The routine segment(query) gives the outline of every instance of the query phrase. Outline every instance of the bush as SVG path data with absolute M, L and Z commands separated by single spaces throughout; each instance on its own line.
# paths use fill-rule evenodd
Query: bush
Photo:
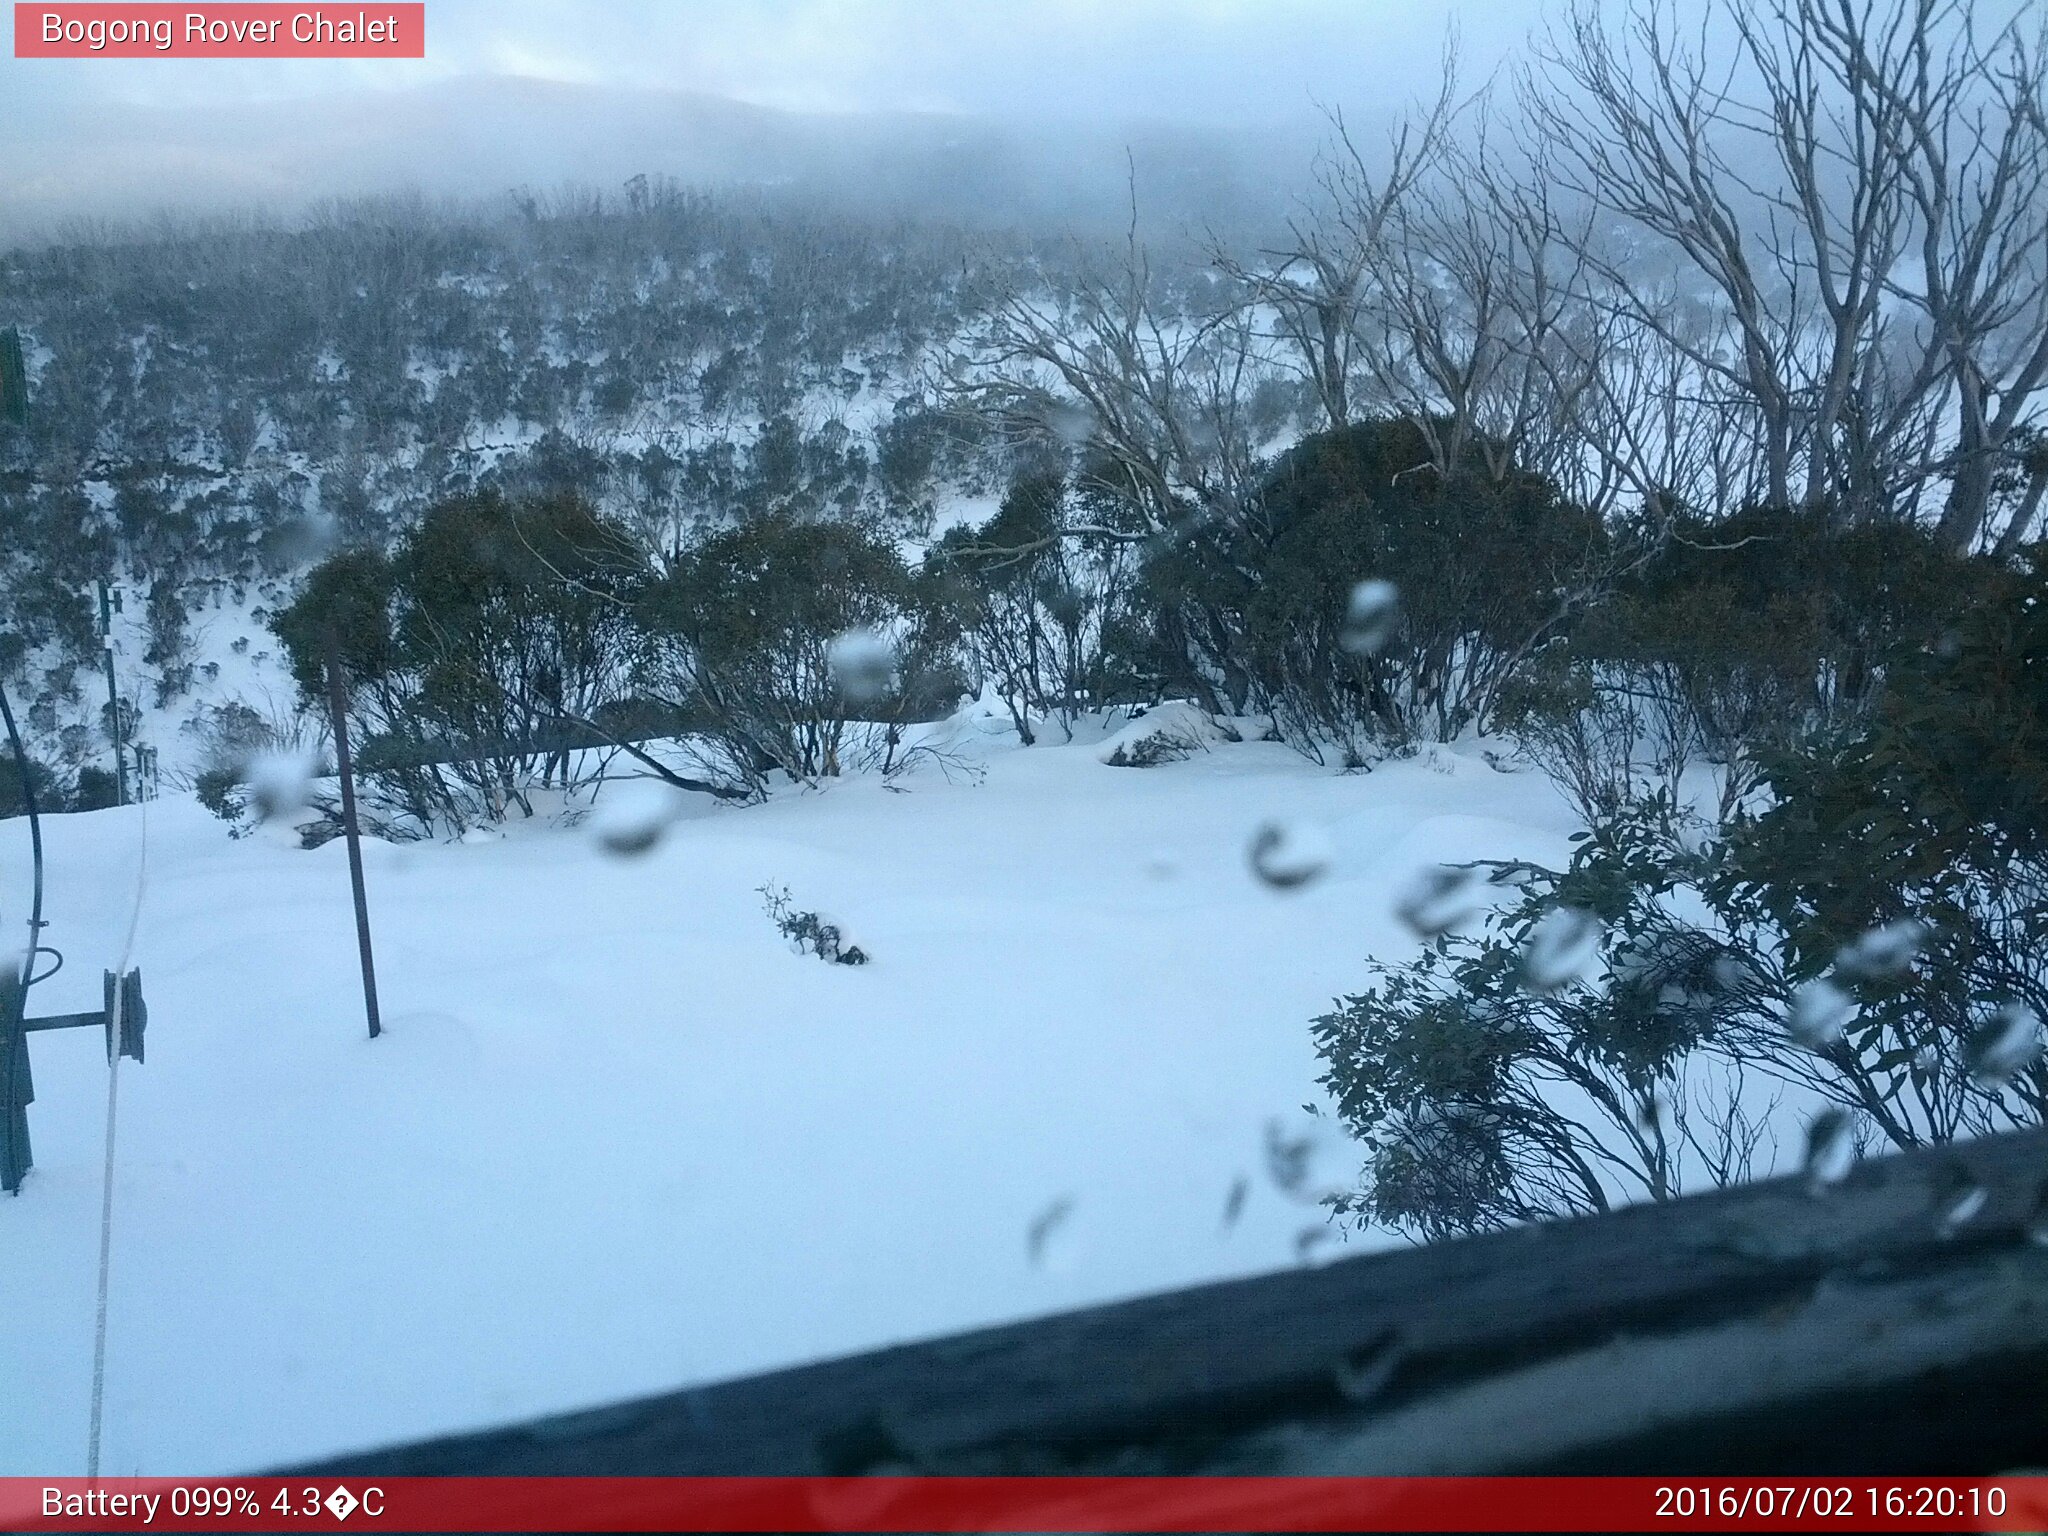
M 99 810 L 119 805 L 118 783 L 110 771 L 89 765 L 79 769 L 68 788 L 53 770 L 31 757 L 28 779 L 39 812 L 45 814 Z M 23 794 L 21 765 L 0 741 L 0 785 L 0 820 L 26 814 L 26 798 Z
M 1850 725 L 1869 710 L 1882 688 L 1888 662 L 1949 628 L 1972 599 L 2000 581 L 1989 563 L 1956 556 L 1910 524 L 1843 525 L 1823 511 L 1753 509 L 1717 522 L 1682 517 L 1661 535 L 1601 602 L 1590 607 L 1503 687 L 1496 719 L 1594 821 L 1648 789 L 1677 792 L 1688 765 L 1711 764 L 1724 819 L 1757 786 L 1770 752 Z
M 115 775 L 109 770 L 89 765 L 79 769 L 74 779 L 70 799 L 70 808 L 79 812 L 109 808 L 119 804 L 119 786 Z
M 1491 901 L 1475 933 L 1436 931 L 1415 961 L 1371 964 L 1372 984 L 1311 1026 L 1345 1125 L 1368 1146 L 1367 1187 L 1338 1204 L 1353 1214 L 1430 1237 L 1481 1230 L 1523 1220 L 1604 1210 L 1626 1197 L 1670 1198 L 1695 1177 L 1723 1183 L 1746 1172 L 1763 1118 L 1756 1084 L 1745 1084 L 1741 1067 L 1770 1051 L 1777 1031 L 1730 1003 L 1737 987 L 1756 985 L 1745 934 L 1685 916 L 1685 895 L 1708 874 L 1710 858 L 1685 846 L 1687 829 L 1666 803 L 1650 803 L 1595 831 L 1566 870 L 1500 863 L 1441 873 L 1444 893 L 1471 880 L 1470 902 Z
M 25 771 L 23 762 L 9 752 L 0 758 L 0 819 L 26 814 L 28 798 L 32 795 L 40 812 L 58 811 L 65 808 L 65 800 L 55 775 L 41 763 L 32 758 L 27 760 Z
M 195 798 L 199 804 L 217 818 L 232 823 L 238 823 L 244 808 L 240 792 L 242 782 L 240 773 L 232 767 L 217 766 L 200 770 L 194 778 Z
M 870 961 L 865 951 L 848 940 L 840 926 L 821 917 L 815 912 L 795 908 L 786 888 L 765 884 L 758 889 L 764 900 L 764 907 L 776 927 L 798 952 L 812 954 L 829 963 L 852 966 L 866 965 Z
M 327 659 L 331 651 L 347 680 L 359 768 L 372 787 L 365 812 L 386 833 L 455 832 L 517 812 L 531 816 L 534 788 L 575 786 L 578 749 L 606 739 L 596 715 L 623 695 L 633 646 L 632 614 L 644 566 L 622 530 L 573 497 L 554 494 L 513 501 L 487 493 L 443 502 L 430 509 L 390 556 L 358 549 L 332 557 L 311 573 L 295 600 L 272 620 L 307 704 L 325 708 Z
M 2048 1077 L 2039 1053 L 2039 1018 L 2048 1004 L 2048 867 L 2036 843 L 1957 815 L 1951 826 L 1975 847 L 1943 840 L 1940 814 L 1908 810 L 1969 800 L 1933 783 L 1927 795 L 1893 798 L 1904 782 L 1872 772 L 1887 753 L 1881 729 L 1858 748 L 1775 766 L 1778 805 L 1723 832 L 1661 795 L 1631 802 L 1590 830 L 1563 871 L 1516 863 L 1479 866 L 1497 900 L 1473 932 L 1435 931 L 1415 961 L 1371 964 L 1372 984 L 1313 1023 L 1325 1079 L 1348 1126 L 1369 1148 L 1367 1185 L 1338 1204 L 1358 1216 L 1433 1236 L 1606 1208 L 1622 1195 L 1668 1198 L 1698 1176 L 1720 1184 L 1746 1175 L 1779 1090 L 1791 1089 L 1850 1118 L 1858 1133 L 1904 1148 L 2043 1121 Z M 1999 769 L 1989 803 L 2048 805 L 2043 758 L 2012 756 L 2023 792 Z M 1585 943 L 1584 971 L 1543 965 L 1561 927 Z M 2023 741 L 2033 726 L 2004 720 Z
M 934 547 L 924 567 L 940 598 L 953 607 L 973 670 L 1000 695 L 1024 744 L 1035 742 L 1035 721 L 1051 718 L 1070 740 L 1080 714 L 1123 699 L 1127 681 L 1116 668 L 1115 647 L 1133 576 L 1129 543 L 1078 529 L 1064 479 L 1052 473 L 1022 475 L 1013 483 L 996 516 L 979 528 L 952 528 Z
M 1263 486 L 1257 514 L 1240 529 L 1195 534 L 1147 563 L 1144 579 L 1159 633 L 1196 636 L 1187 653 L 1222 658 L 1218 674 L 1200 682 L 1223 690 L 1235 708 L 1270 710 L 1287 739 L 1318 757 L 1333 745 L 1353 761 L 1415 739 L 1451 739 L 1485 715 L 1497 690 L 1523 656 L 1560 627 L 1593 590 L 1611 551 L 1599 518 L 1567 503 L 1547 480 L 1523 472 L 1494 476 L 1477 450 L 1448 475 L 1435 471 L 1423 434 L 1412 422 L 1373 421 L 1310 436 L 1280 459 Z M 1376 649 L 1347 640 L 1347 614 L 1354 588 L 1368 580 L 1388 582 L 1398 591 L 1400 622 Z
M 647 693 L 698 720 L 719 745 L 726 768 L 760 792 L 773 770 L 798 780 L 837 776 L 846 766 L 850 727 L 854 721 L 883 722 L 893 751 L 896 725 L 934 692 L 934 677 L 950 674 L 951 636 L 935 606 L 928 604 L 891 540 L 859 524 L 769 516 L 726 530 L 683 552 L 664 576 L 645 591 L 636 610 L 642 633 L 641 678 Z M 865 635 L 894 658 L 893 674 L 868 689 L 849 689 L 833 670 L 833 642 L 846 635 Z
M 1912 1043 L 1918 1053 L 1904 1091 L 1869 1107 L 1895 1139 L 1937 1139 L 2042 1122 L 2048 1115 L 2048 1068 L 2039 1057 L 1993 1087 L 1972 1080 L 1976 1041 L 2008 1009 L 2048 1018 L 2048 548 L 2035 546 L 2017 574 L 2000 582 L 1936 644 L 1897 660 L 1868 723 L 1805 754 L 1779 753 L 1768 762 L 1772 805 L 1735 825 L 1731 888 L 1783 929 L 1789 966 L 1815 976 L 1873 929 L 1910 927 L 1920 941 L 1912 966 L 1867 992 L 1863 1015 L 1869 1024 Z

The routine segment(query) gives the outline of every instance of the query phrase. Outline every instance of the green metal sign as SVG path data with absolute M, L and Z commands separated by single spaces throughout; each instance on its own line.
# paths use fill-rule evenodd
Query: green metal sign
M 19 334 L 15 327 L 0 330 L 0 419 L 18 427 L 26 425 L 28 402 L 27 377 Z

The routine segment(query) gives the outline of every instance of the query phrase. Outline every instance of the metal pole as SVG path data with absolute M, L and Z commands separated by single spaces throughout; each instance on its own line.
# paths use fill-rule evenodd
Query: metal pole
M 103 654 L 109 698 L 109 725 L 117 776 L 117 803 L 125 805 L 128 801 L 125 765 L 111 628 L 112 606 L 109 583 L 103 579 L 98 583 L 102 629 L 104 640 Z
M 377 994 L 347 728 L 345 691 L 337 642 L 330 636 L 326 666 L 328 691 L 342 804 L 343 821 L 351 879 L 369 1036 L 375 1040 L 381 1032 Z

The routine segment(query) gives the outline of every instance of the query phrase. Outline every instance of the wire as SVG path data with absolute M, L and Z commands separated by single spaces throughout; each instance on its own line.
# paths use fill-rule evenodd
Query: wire
M 118 1097 L 120 1018 L 123 983 L 117 979 L 114 1004 L 116 1049 L 112 1052 L 108 1080 L 95 1329 L 86 1478 L 98 1478 L 102 1433 L 113 1208 L 113 1185 Z
M 43 924 L 44 856 L 40 816 L 34 793 L 31 766 L 7 696 L 4 681 L 0 681 L 0 719 L 4 724 L 17 765 L 24 808 L 29 824 L 33 864 L 32 896 L 27 953 L 23 956 L 22 989 L 24 1010 L 26 990 L 37 980 L 48 979 L 33 976 L 35 957 L 39 948 Z
M 113 1222 L 115 1157 L 119 1077 L 128 977 L 147 884 L 149 815 L 147 799 L 142 799 L 135 893 L 117 966 L 110 1010 L 109 1063 L 94 1350 L 87 1464 L 87 1478 L 98 1478 L 101 1451 Z
M 125 1035 L 126 984 L 147 883 L 148 845 L 148 801 L 140 802 L 140 832 L 135 893 L 118 963 L 110 1006 L 109 1067 L 97 1284 L 95 1336 L 86 1476 L 97 1479 L 101 1453 L 112 1243 L 114 1176 L 117 1124 L 120 1047 Z M 22 961 L 21 994 L 37 980 L 47 979 L 58 967 L 37 977 L 34 963 L 39 952 L 57 953 L 41 944 L 45 862 L 39 810 L 35 802 L 30 764 L 4 686 L 0 682 L 0 716 L 18 765 L 24 808 L 30 824 L 33 872 L 29 943 Z

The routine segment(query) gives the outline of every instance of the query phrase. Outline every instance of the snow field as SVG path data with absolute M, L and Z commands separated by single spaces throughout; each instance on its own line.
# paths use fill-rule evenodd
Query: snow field
M 1308 1239 L 1325 1214 L 1270 1182 L 1262 1149 L 1269 1122 L 1299 1132 L 1320 1097 L 1307 1020 L 1363 979 L 1363 960 L 1414 945 L 1389 908 L 1420 864 L 1484 856 L 1562 859 L 1572 818 L 1540 774 L 1497 774 L 1464 748 L 1339 776 L 1270 743 L 1219 744 L 1151 770 L 1105 767 L 1098 733 L 1071 745 L 975 746 L 986 775 L 850 781 L 738 810 L 693 797 L 660 844 L 637 858 L 606 854 L 588 829 L 537 821 L 478 844 L 368 845 L 368 879 L 387 1038 L 365 1039 L 343 847 L 303 851 L 267 833 L 239 841 L 188 799 L 50 820 L 50 936 L 69 964 L 31 997 L 37 1014 L 92 1006 L 125 929 L 146 813 L 149 863 L 137 952 L 151 1011 L 147 1065 L 123 1065 L 104 1467 L 113 1474 L 232 1472 L 542 1414 L 1336 1254 L 1392 1238 Z M 35 1035 L 35 1168 L 20 1199 L 0 1201 L 0 1474 L 76 1472 L 86 1449 L 105 1065 L 94 1035 Z M 845 924 L 874 963 L 846 968 L 794 953 L 761 909 L 765 883 Z M 1274 891 L 1249 872 L 1247 845 L 1269 823 L 1312 829 L 1330 871 L 1297 891 Z M 0 823 L 0 895 L 11 927 L 26 889 L 26 827 Z M 1346 1182 L 1357 1162 L 1325 1131 L 1315 1181 Z M 1234 1223 L 1224 1211 L 1240 1179 L 1251 1188 Z

